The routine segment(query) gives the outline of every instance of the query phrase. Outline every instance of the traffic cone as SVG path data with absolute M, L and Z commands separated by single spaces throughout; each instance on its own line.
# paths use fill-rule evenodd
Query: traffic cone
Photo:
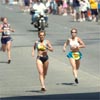
M 89 9 L 87 12 L 88 19 L 91 20 L 92 20 L 91 11 Z

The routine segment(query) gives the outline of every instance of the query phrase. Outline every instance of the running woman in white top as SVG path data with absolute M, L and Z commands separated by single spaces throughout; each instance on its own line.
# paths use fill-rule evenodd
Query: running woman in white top
M 78 37 L 77 36 L 77 30 L 78 29 L 75 28 L 71 29 L 71 38 L 70 38 L 64 43 L 63 50 L 65 53 L 67 45 L 71 46 L 70 47 L 70 51 L 67 55 L 67 57 L 68 57 L 72 67 L 74 78 L 75 76 L 75 83 L 79 84 L 78 83 L 78 74 L 77 76 L 78 72 L 76 71 L 78 71 L 80 64 L 80 60 L 82 57 L 82 53 L 80 52 L 80 48 L 84 48 L 85 46 L 84 42 Z

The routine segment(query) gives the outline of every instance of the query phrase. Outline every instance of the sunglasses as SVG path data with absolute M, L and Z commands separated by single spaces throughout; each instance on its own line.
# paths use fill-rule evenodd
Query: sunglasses
M 70 32 L 73 33 L 78 33 L 76 32 Z

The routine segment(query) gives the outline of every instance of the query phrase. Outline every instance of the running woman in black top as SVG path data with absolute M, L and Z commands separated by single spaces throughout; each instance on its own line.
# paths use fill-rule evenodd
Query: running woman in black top
M 11 32 L 14 32 L 13 28 L 12 30 L 9 23 L 8 25 L 8 21 L 6 17 L 3 18 L 1 18 L 2 24 L 0 26 L 0 33 L 2 33 L 1 39 L 1 43 L 2 45 L 1 50 L 5 52 L 6 51 L 7 51 L 8 59 L 8 64 L 10 64 L 11 60 L 11 43 L 12 41 L 11 36 Z

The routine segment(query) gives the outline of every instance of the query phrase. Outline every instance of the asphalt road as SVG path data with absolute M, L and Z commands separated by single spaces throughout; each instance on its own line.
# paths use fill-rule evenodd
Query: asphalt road
M 15 28 L 15 33 L 12 33 L 13 42 L 12 45 L 12 62 L 11 64 L 7 64 L 7 54 L 0 51 L 0 100 L 43 100 L 47 99 L 56 100 L 54 99 L 63 100 L 100 100 L 100 62 L 100 52 L 99 54 L 100 48 L 100 25 L 96 22 L 73 22 L 73 21 L 70 15 L 67 16 L 49 15 L 49 26 L 46 30 L 46 39 L 50 40 L 54 48 L 54 52 L 49 54 L 50 63 L 48 73 L 46 80 L 46 84 L 47 90 L 45 93 L 41 93 L 40 90 L 40 83 L 38 77 L 38 73 L 36 68 L 35 61 L 36 55 L 32 59 L 31 53 L 33 44 L 38 38 L 37 34 L 37 30 L 31 25 L 30 26 L 31 19 L 30 21 L 31 17 L 28 13 L 23 13 L 19 10 L 18 6 L 14 6 L 4 5 L 0 4 L 0 16 L 5 16 L 7 17 L 9 22 L 14 30 Z M 82 49 L 83 56 L 79 72 L 79 81 L 80 83 L 78 85 L 74 84 L 74 78 L 72 74 L 72 70 L 68 60 L 66 57 L 66 53 L 62 52 L 62 48 L 64 43 L 69 36 L 70 38 L 70 31 L 72 27 L 74 27 L 78 29 L 78 36 L 82 38 L 86 45 L 86 48 Z M 68 52 L 68 49 L 65 51 Z

